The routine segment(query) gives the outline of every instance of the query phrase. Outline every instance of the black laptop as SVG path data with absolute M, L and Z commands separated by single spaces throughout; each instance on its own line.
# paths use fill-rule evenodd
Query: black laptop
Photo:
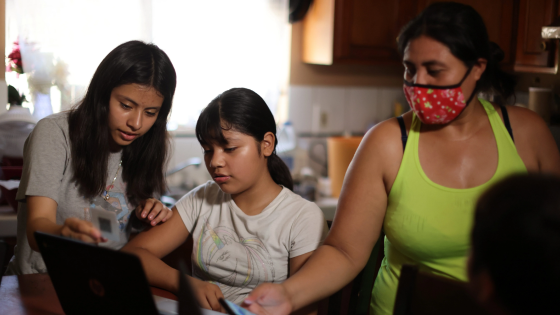
M 192 290 L 184 275 L 186 271 L 183 263 L 180 269 L 180 291 L 178 295 L 179 302 L 152 295 L 150 288 L 139 259 L 133 255 L 61 237 L 35 231 L 35 237 L 52 282 L 64 312 L 68 315 L 81 314 L 147 314 L 151 315 L 162 314 L 178 314 L 207 315 L 220 313 L 200 309 L 197 303 Z

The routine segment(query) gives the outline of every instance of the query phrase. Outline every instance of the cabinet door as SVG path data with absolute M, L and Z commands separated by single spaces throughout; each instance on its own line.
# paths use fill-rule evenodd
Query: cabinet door
M 519 8 L 519 25 L 517 35 L 517 46 L 515 64 L 514 70 L 525 72 L 549 72 L 554 73 L 557 55 L 556 52 L 555 41 L 546 41 L 542 39 L 541 34 L 542 26 L 550 25 L 555 17 L 558 15 L 558 0 L 521 0 Z
M 462 3 L 472 6 L 481 16 L 486 26 L 489 35 L 489 39 L 499 45 L 504 52 L 505 56 L 502 64 L 510 67 L 513 65 L 515 56 L 515 39 L 516 9 L 517 5 L 515 0 L 454 0 L 454 2 Z M 421 4 L 421 9 L 426 7 L 435 2 L 442 2 L 446 0 L 423 0 Z
M 400 63 L 401 58 L 397 50 L 396 39 L 401 28 L 409 21 L 417 15 L 418 0 L 335 0 L 334 42 L 333 61 L 337 63 L 383 64 Z

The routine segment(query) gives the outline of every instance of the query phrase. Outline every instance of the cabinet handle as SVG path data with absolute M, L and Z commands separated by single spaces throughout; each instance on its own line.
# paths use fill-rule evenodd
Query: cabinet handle
M 548 48 L 547 43 L 546 41 L 541 41 L 540 48 L 542 52 L 547 51 Z

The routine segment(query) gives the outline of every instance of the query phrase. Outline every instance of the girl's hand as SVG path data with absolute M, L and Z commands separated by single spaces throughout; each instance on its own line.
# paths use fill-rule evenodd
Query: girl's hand
M 252 312 L 259 315 L 285 315 L 290 314 L 293 310 L 289 296 L 284 287 L 280 284 L 265 283 L 265 284 L 260 285 L 252 291 L 248 297 L 243 302 L 242 306 Z
M 91 222 L 86 221 L 75 218 L 69 218 L 65 220 L 60 231 L 61 236 L 67 237 L 83 241 L 83 242 L 92 243 L 106 242 L 108 240 L 101 236 L 101 232 L 93 226 Z
M 152 226 L 154 226 L 161 222 L 162 223 L 167 221 L 172 215 L 172 211 L 168 208 L 160 201 L 153 198 L 148 198 L 150 199 L 145 200 L 137 207 L 135 211 L 138 218 L 148 223 Z
M 225 313 L 225 311 L 222 307 L 218 300 L 220 298 L 224 298 L 224 297 L 220 289 L 217 285 L 191 277 L 188 278 L 198 301 L 201 307 L 207 309 Z

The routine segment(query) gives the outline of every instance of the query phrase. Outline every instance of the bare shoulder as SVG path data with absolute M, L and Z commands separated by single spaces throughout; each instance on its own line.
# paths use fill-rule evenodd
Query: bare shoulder
M 397 118 L 390 118 L 378 124 L 369 130 L 365 135 L 360 147 L 366 150 L 376 150 L 382 149 L 381 151 L 391 155 L 402 156 L 403 149 L 401 139 L 401 129 Z M 411 124 L 412 116 L 407 114 L 403 115 L 406 128 L 408 133 Z
M 520 154 L 524 151 L 530 150 L 533 153 L 538 153 L 539 149 L 537 148 L 543 145 L 550 146 L 555 145 L 551 132 L 544 120 L 537 114 L 533 111 L 529 109 L 517 106 L 508 106 L 507 110 L 516 145 Z
M 401 139 L 401 130 L 397 118 L 391 118 L 378 124 L 368 131 L 364 137 L 356 155 L 358 161 L 369 164 L 374 164 L 367 167 L 378 169 L 382 176 L 387 186 L 391 186 L 400 166 L 402 160 L 404 148 Z M 407 132 L 410 128 L 412 117 L 412 113 L 407 113 L 403 116 Z
M 529 109 L 517 106 L 508 106 L 507 110 L 511 125 L 515 136 L 519 136 L 520 138 L 527 137 L 534 139 L 534 137 L 542 136 L 544 132 L 545 134 L 550 133 L 549 129 L 544 120 L 537 114 L 533 111 Z
M 537 114 L 531 110 L 525 108 L 514 106 L 508 106 L 507 109 L 518 153 L 524 162 L 528 170 L 532 171 L 560 173 L 560 153 L 549 128 L 543 119 Z

